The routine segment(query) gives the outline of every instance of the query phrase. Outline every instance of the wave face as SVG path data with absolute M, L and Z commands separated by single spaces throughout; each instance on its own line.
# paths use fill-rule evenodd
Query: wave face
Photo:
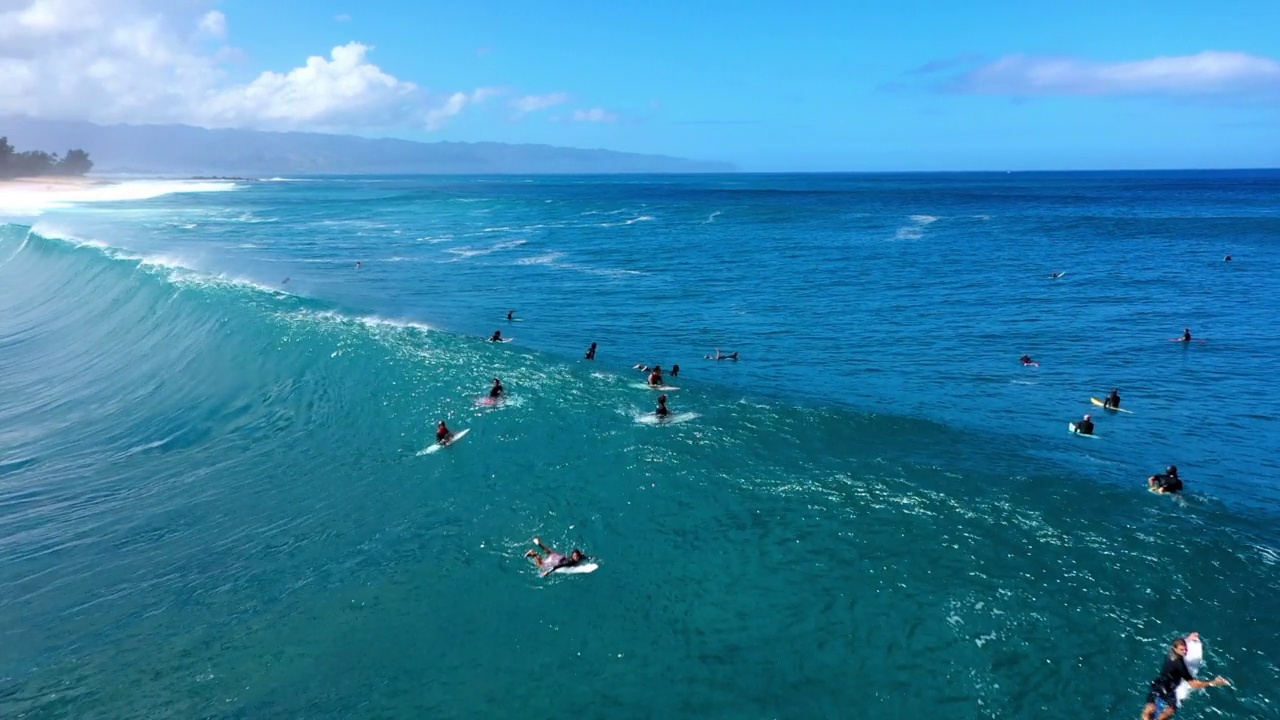
M 1264 329 L 1276 296 L 1241 298 L 1234 332 L 1205 299 L 1184 301 L 1221 333 L 1197 349 L 1130 337 L 1081 342 L 1119 313 L 1166 318 L 1163 288 L 1138 301 L 1113 277 L 1059 291 L 1035 269 L 1019 308 L 952 306 L 949 299 L 983 296 L 1013 302 L 993 268 L 957 260 L 987 242 L 1001 247 L 1026 222 L 1052 234 L 1052 219 L 1025 211 L 1028 193 L 1050 208 L 1061 191 L 1028 181 L 969 208 L 976 181 L 866 189 L 830 179 L 736 179 L 630 183 L 361 181 L 310 180 L 66 212 L 0 228 L 0 673 L 0 717 L 548 717 L 598 713 L 604 697 L 614 717 L 896 717 L 944 712 L 958 717 L 1105 716 L 1137 711 L 1171 637 L 1197 629 L 1208 641 L 1209 672 L 1232 676 L 1239 688 L 1196 695 L 1187 711 L 1276 718 L 1274 652 L 1280 627 L 1280 535 L 1276 529 L 1275 408 Z M 944 289 L 930 261 L 905 259 L 852 270 L 882 293 L 858 297 L 853 279 L 816 283 L 848 245 L 780 246 L 778 236 L 831 225 L 865 191 L 878 203 L 834 232 L 891 258 L 929 244 L 954 267 Z M 1098 444 L 1067 437 L 1058 420 L 1122 375 L 1133 417 L 1100 419 Z M 686 359 L 669 402 L 689 421 L 660 427 L 641 422 L 654 404 L 629 359 Z M 535 534 L 558 550 L 581 546 L 601 565 L 594 575 L 540 579 L 522 556 Z M 1180 500 L 1151 495 L 1137 487 L 1180 444 L 1193 491 Z M 822 327 L 786 328 L 786 316 L 824 322 L 858 341 L 838 358 L 815 355 Z M 739 366 L 702 361 L 693 339 L 732 339 L 745 355 Z M 1242 282 L 1262 282 L 1276 250 L 1259 243 L 1238 259 Z M 453 448 L 424 456 L 437 419 L 472 431 Z M 1039 375 L 1014 367 L 1023 332 L 1041 335 Z M 1122 215 L 1106 199 L 1072 204 L 1072 216 Z M 502 406 L 477 404 L 496 375 L 512 395 Z M 723 244 L 747 237 L 770 251 L 753 259 Z M 597 363 L 579 362 L 584 336 L 602 341 Z M 1045 316 L 1024 329 L 1004 324 L 1016 312 Z M 759 283 L 806 293 L 801 300 L 759 291 Z M 1252 401 L 1213 388 L 1253 386 Z M 894 237 L 901 226 L 922 229 L 909 245 Z M 515 342 L 485 343 L 495 324 Z M 500 321 L 510 304 L 526 322 Z

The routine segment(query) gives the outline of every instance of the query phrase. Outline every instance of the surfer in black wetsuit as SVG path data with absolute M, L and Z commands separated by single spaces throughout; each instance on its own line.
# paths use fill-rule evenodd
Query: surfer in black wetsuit
M 1049 277 L 1052 279 L 1057 279 L 1061 277 L 1066 273 L 1064 272 L 1053 272 Z
M 1211 681 L 1203 681 L 1194 679 L 1186 665 L 1187 644 L 1185 638 L 1178 638 L 1173 644 L 1164 662 L 1159 676 L 1151 684 L 1142 713 L 1143 720 L 1168 720 L 1173 717 L 1178 708 L 1176 690 L 1181 681 L 1185 681 L 1194 689 L 1200 689 L 1228 685 L 1229 681 L 1219 675 Z M 1157 703 L 1163 707 L 1157 716 Z M 1193 633 L 1190 637 L 1198 639 L 1198 633 Z
M 1192 341 L 1192 336 L 1191 332 L 1188 328 L 1184 328 L 1184 332 L 1182 338 L 1182 342 L 1188 342 Z
M 505 389 L 499 378 L 494 378 L 492 387 L 489 392 L 489 397 L 492 399 L 499 399 L 505 395 Z
M 451 439 L 453 434 L 449 429 L 443 420 L 439 421 L 436 433 L 437 443 L 442 444 L 447 444 Z
M 1079 434 L 1092 435 L 1094 428 L 1094 424 L 1091 419 L 1091 415 L 1085 414 L 1081 420 L 1075 424 L 1075 432 Z
M 1114 388 L 1109 395 L 1104 401 L 1103 406 L 1104 408 L 1119 409 L 1120 405 L 1121 399 L 1118 393 L 1118 389 Z
M 1020 362 L 1024 365 L 1032 365 L 1036 363 L 1029 355 L 1025 354 L 1020 358 Z
M 501 330 L 496 330 L 492 337 L 488 340 L 491 342 L 502 342 Z
M 1231 262 L 1233 257 L 1229 254 L 1224 257 L 1224 262 Z
M 664 393 L 657 398 L 657 407 L 654 414 L 660 419 L 666 418 L 670 415 L 670 411 L 667 406 L 667 396 Z
M 719 349 L 717 348 L 714 356 L 705 356 L 706 359 L 721 360 L 733 360 L 735 361 L 739 359 L 739 354 L 737 350 L 732 353 L 726 354 L 721 353 Z
M 507 320 L 509 321 L 513 321 L 514 319 L 514 308 L 507 313 Z
M 594 360 L 597 348 L 597 342 L 592 342 L 590 346 L 585 355 L 585 359 L 590 360 Z
M 1176 493 L 1181 492 L 1184 488 L 1183 482 L 1178 474 L 1177 466 L 1169 465 L 1164 474 L 1159 474 L 1149 477 L 1148 482 L 1149 488 L 1161 493 Z
M 578 565 L 587 560 L 587 556 L 575 547 L 568 556 L 563 555 L 542 544 L 540 539 L 535 537 L 533 541 L 540 549 L 547 553 L 546 557 L 540 556 L 536 549 L 529 549 L 524 556 L 532 559 L 544 577 L 558 569 Z
M 670 374 L 671 377 L 678 377 L 679 371 L 679 365 L 675 363 L 672 367 Z

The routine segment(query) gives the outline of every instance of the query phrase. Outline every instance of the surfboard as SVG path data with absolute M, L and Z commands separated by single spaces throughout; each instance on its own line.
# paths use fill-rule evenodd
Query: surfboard
M 450 439 L 446 443 L 442 444 L 437 442 L 419 452 L 419 454 L 432 454 L 452 445 L 469 433 L 469 428 L 454 432 Z
M 1068 273 L 1065 271 L 1061 273 L 1056 275 L 1055 275 L 1050 274 L 1049 279 L 1058 279 L 1065 276 Z
M 670 414 L 664 418 L 659 417 L 653 413 L 642 415 L 636 418 L 637 423 L 649 425 L 666 425 L 683 423 L 698 417 L 698 413 L 688 412 L 682 413 L 674 413 Z
M 504 343 L 509 342 L 514 339 L 510 337 L 506 337 L 497 340 L 489 339 L 490 342 Z
M 1025 367 L 1031 366 L 1038 367 L 1039 367 L 1039 363 L 1036 362 L 1026 363 L 1025 362 L 1021 364 Z
M 1097 439 L 1097 436 L 1093 434 L 1085 434 L 1076 432 L 1076 423 L 1073 422 L 1069 422 L 1069 431 L 1074 435 L 1081 437 L 1086 437 L 1088 438 Z
M 1193 338 L 1189 341 L 1181 337 L 1175 338 L 1169 338 L 1170 341 L 1177 342 L 1207 342 L 1207 339 L 1197 338 Z
M 1095 397 L 1091 397 L 1090 400 L 1093 405 L 1100 406 L 1109 411 L 1118 412 L 1122 412 L 1132 414 L 1132 411 L 1124 408 L 1113 408 L 1105 406 L 1105 401 Z
M 671 391 L 678 390 L 679 386 L 672 386 L 666 385 L 654 386 L 647 383 L 633 383 L 632 386 L 639 389 L 649 389 L 659 391 Z
M 591 562 L 581 564 L 567 567 L 558 568 L 547 575 L 570 574 L 584 574 L 593 572 L 599 568 L 598 564 Z
M 1184 657 L 1184 661 L 1189 672 L 1193 678 L 1197 678 L 1202 665 L 1203 657 L 1203 646 L 1201 641 L 1195 638 L 1188 637 L 1184 639 L 1187 645 L 1187 651 Z M 1180 708 L 1183 702 L 1189 697 L 1194 689 L 1183 679 L 1175 689 L 1176 704 Z M 1165 705 L 1162 699 L 1157 698 L 1155 705 L 1155 717 L 1159 717 L 1165 711 Z

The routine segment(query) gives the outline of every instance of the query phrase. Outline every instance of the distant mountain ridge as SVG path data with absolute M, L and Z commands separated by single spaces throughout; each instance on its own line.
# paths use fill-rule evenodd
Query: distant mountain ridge
M 697 173 L 737 171 L 730 163 L 631 153 L 528 144 L 437 142 L 431 143 L 316 133 L 210 129 L 181 125 L 97 125 L 89 122 L 39 120 L 22 117 L 0 118 L 0 136 L 7 135 L 15 145 L 48 148 L 82 148 L 90 154 L 98 173 L 235 175 L 326 174 L 561 174 L 584 173 Z

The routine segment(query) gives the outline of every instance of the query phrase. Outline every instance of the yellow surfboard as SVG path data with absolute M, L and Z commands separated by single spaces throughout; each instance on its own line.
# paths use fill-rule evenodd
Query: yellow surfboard
M 1122 408 L 1115 408 L 1105 407 L 1105 401 L 1095 397 L 1090 398 L 1092 404 L 1097 406 L 1104 407 L 1104 409 L 1111 411 L 1122 412 L 1132 414 L 1132 411 Z

